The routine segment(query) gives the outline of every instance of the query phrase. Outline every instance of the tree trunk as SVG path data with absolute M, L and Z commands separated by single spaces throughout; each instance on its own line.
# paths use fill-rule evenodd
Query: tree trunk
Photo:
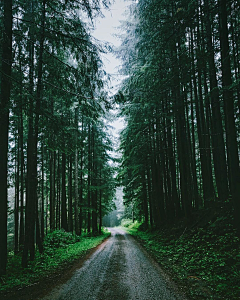
M 72 196 L 72 163 L 72 156 L 70 153 L 69 158 L 69 167 L 68 182 L 69 188 L 68 205 L 68 228 L 69 232 L 73 232 L 73 213 Z
M 41 23 L 40 46 L 39 51 L 38 72 L 38 76 L 36 96 L 36 114 L 34 128 L 34 150 L 33 154 L 34 166 L 33 171 L 34 177 L 33 175 L 34 181 L 34 190 L 32 195 L 36 202 L 35 206 L 36 212 L 35 211 L 36 217 L 36 242 L 39 249 L 39 252 L 42 253 L 43 251 L 42 238 L 40 233 L 40 229 L 38 209 L 38 197 L 37 190 L 38 186 L 37 171 L 38 168 L 37 163 L 38 144 L 39 126 L 40 111 L 41 107 L 42 97 L 42 87 L 43 65 L 43 54 L 45 34 L 45 24 L 46 4 L 46 0 L 43 0 L 42 8 Z
M 35 223 L 34 225 L 35 219 L 35 199 L 31 198 L 33 193 L 30 191 L 33 187 L 34 183 L 33 182 L 33 112 L 34 106 L 33 99 L 29 97 L 29 104 L 28 127 L 27 154 L 27 171 L 26 194 L 25 219 L 25 235 L 23 252 L 22 257 L 22 265 L 25 269 L 27 267 L 28 259 L 28 253 L 31 248 L 31 257 L 33 260 L 34 254 L 34 229 Z M 29 95 L 33 95 L 34 85 L 33 77 L 34 67 L 34 43 L 29 41 L 28 48 L 29 46 Z M 33 22 L 34 6 L 34 1 L 32 0 L 30 4 L 29 13 L 29 17 Z M 33 29 L 30 25 L 29 30 L 29 40 L 33 41 Z
M 188 146 L 188 138 L 186 130 L 186 122 L 185 113 L 183 92 L 180 86 L 180 71 L 181 61 L 178 61 L 178 55 L 181 56 L 181 52 L 179 48 L 178 51 L 175 45 L 175 64 L 173 67 L 175 75 L 175 79 L 174 81 L 176 85 L 176 89 L 173 93 L 175 100 L 175 105 L 176 125 L 177 145 L 179 164 L 180 176 L 181 196 L 181 200 L 186 219 L 189 221 L 191 217 L 192 203 L 192 196 L 189 190 L 191 183 L 191 176 Z M 180 43 L 177 44 L 180 45 Z
M 56 213 L 56 228 L 59 229 L 60 229 L 60 209 L 61 187 L 60 180 L 61 182 L 61 177 L 60 160 L 60 154 L 58 149 L 57 160 L 57 196 Z
M 152 129 L 153 135 L 153 148 L 154 158 L 155 176 L 154 181 L 155 179 L 155 187 L 156 193 L 155 204 L 157 208 L 158 214 L 158 226 L 162 223 L 163 223 L 165 219 L 164 198 L 164 194 L 163 190 L 164 186 L 163 170 L 162 161 L 160 153 L 162 153 L 162 146 L 160 142 L 161 137 L 160 136 L 160 130 L 159 111 L 156 111 L 156 118 L 155 122 L 156 126 L 156 132 L 153 125 Z
M 88 127 L 88 193 L 87 197 L 88 201 L 88 206 L 87 223 L 87 232 L 90 233 L 91 229 L 91 193 L 91 178 L 92 168 L 91 170 L 92 165 L 92 161 L 91 144 L 91 127 L 89 122 Z
M 21 250 L 23 249 L 24 241 L 24 153 L 23 134 L 23 115 L 22 104 L 21 102 L 20 115 L 20 129 L 19 134 L 20 146 L 21 164 L 21 182 L 20 201 L 20 220 L 19 245 Z
M 42 140 L 42 151 L 41 155 L 42 161 L 42 185 L 41 190 L 42 188 L 41 195 L 42 196 L 41 203 L 41 237 L 43 241 L 44 237 L 44 152 L 43 137 Z
M 19 249 L 19 192 L 20 188 L 19 186 L 20 162 L 20 158 L 19 139 L 19 117 L 18 120 L 18 137 L 15 139 L 17 140 L 15 145 L 17 154 L 16 153 L 15 164 L 15 170 L 16 168 L 15 177 L 15 194 L 14 213 L 14 227 L 15 225 L 14 237 L 15 243 L 14 248 L 14 252 L 15 254 L 18 253 Z
M 35 254 L 34 236 L 35 230 L 35 225 L 37 225 L 37 229 L 39 230 L 38 224 L 35 223 L 37 217 L 38 220 L 38 204 L 37 187 L 38 183 L 37 174 L 37 150 L 39 127 L 39 119 L 41 104 L 43 65 L 43 53 L 45 22 L 45 5 L 46 0 L 43 0 L 42 9 L 41 24 L 40 47 L 39 51 L 38 68 L 38 76 L 36 96 L 35 118 L 35 122 L 33 122 L 33 101 L 31 98 L 30 105 L 30 111 L 29 122 L 27 164 L 28 169 L 27 172 L 27 194 L 26 217 L 26 228 L 25 233 L 26 233 L 23 253 L 22 262 L 22 267 L 27 267 L 28 252 L 30 249 L 30 260 L 34 260 Z M 34 43 L 32 42 L 33 34 L 31 26 L 29 33 L 30 39 L 30 47 L 29 45 L 30 52 L 29 56 L 30 68 L 29 74 L 30 84 L 30 95 L 34 94 L 33 93 L 33 87 L 34 83 L 33 79 L 34 57 Z M 41 251 L 42 247 L 42 243 L 40 235 L 37 231 L 39 251 Z M 34 1 L 32 1 L 30 14 L 33 15 L 34 9 Z
M 82 228 L 83 218 L 82 214 L 83 196 L 83 186 L 84 182 L 83 177 L 83 162 L 84 146 L 83 141 L 84 137 L 84 118 L 82 115 L 82 130 L 81 135 L 82 133 L 81 142 L 81 150 L 80 167 L 80 187 L 79 204 L 79 233 L 81 236 L 82 232 Z
M 239 164 L 238 147 L 237 142 L 235 121 L 234 110 L 234 101 L 233 92 L 231 87 L 232 83 L 231 70 L 231 66 L 229 54 L 228 27 L 227 16 L 227 4 L 226 0 L 220 0 L 220 37 L 221 59 L 222 76 L 223 92 L 223 96 L 225 108 L 225 120 L 226 126 L 227 146 L 229 158 L 230 168 L 229 168 L 232 187 L 231 191 L 234 208 L 234 216 L 236 225 L 240 233 L 240 173 Z
M 0 276 L 6 274 L 7 254 L 7 171 L 8 149 L 8 138 L 9 116 L 10 93 L 11 89 L 11 76 L 12 54 L 12 0 L 4 0 L 3 35 L 2 52 L 1 85 L 0 120 L 0 146 L 0 191 L 0 243 Z
M 52 152 L 51 150 L 50 153 L 50 158 L 49 163 L 50 173 L 49 177 L 50 187 L 50 231 L 54 231 L 56 227 L 56 181 L 55 183 L 56 177 L 56 162 L 57 156 L 56 151 Z M 57 178 L 57 185 L 58 183 L 58 176 Z
M 198 189 L 197 178 L 196 165 L 197 167 L 196 158 L 196 151 L 195 132 L 195 126 L 194 121 L 195 117 L 193 103 L 193 91 L 192 80 L 190 80 L 190 89 L 191 113 L 191 137 L 190 139 L 192 143 L 191 152 L 191 167 L 193 179 L 193 183 L 194 197 L 195 208 L 198 210 L 201 204 L 200 202 L 200 198 Z
M 142 171 L 142 200 L 144 216 L 144 223 L 146 227 L 147 230 L 149 223 L 148 207 L 147 196 L 146 182 L 145 171 L 145 167 Z
M 228 197 L 228 190 L 227 169 L 224 140 L 223 136 L 222 115 L 221 117 L 220 107 L 219 92 L 216 73 L 216 69 L 214 55 L 214 50 L 212 42 L 212 34 L 211 21 L 209 11 L 209 0 L 204 0 L 205 15 L 206 31 L 208 58 L 209 71 L 210 85 L 210 97 L 212 113 L 212 120 L 211 124 L 212 138 L 213 154 L 214 166 L 218 196 L 221 201 L 225 201 Z
M 97 181 L 96 181 L 98 169 L 97 171 L 96 151 L 95 138 L 95 128 L 96 127 L 92 126 L 92 134 L 91 138 L 92 142 L 92 156 L 93 154 L 92 161 L 92 175 L 91 173 L 93 190 L 92 195 L 92 230 L 93 234 L 96 234 L 98 230 L 97 229 Z
M 61 228 L 62 228 L 66 231 L 68 230 L 67 219 L 67 213 L 66 196 L 66 155 L 63 151 L 62 156 L 62 189 L 61 206 Z
M 201 57 L 200 52 L 201 52 L 200 45 L 200 41 L 199 24 L 198 26 L 197 41 L 198 53 L 197 67 L 198 75 L 198 81 L 196 80 L 195 71 L 194 55 L 193 38 L 193 34 L 191 30 L 191 45 L 192 67 L 192 73 L 194 88 L 194 94 L 196 111 L 197 123 L 197 130 L 199 143 L 201 168 L 203 188 L 203 192 L 205 204 L 214 197 L 212 177 L 209 171 L 210 167 L 209 165 L 211 162 L 206 154 L 207 149 L 206 138 L 206 127 L 204 111 L 203 106 L 202 83 L 202 76 L 201 65 L 200 61 Z
M 99 192 L 99 234 L 103 233 L 102 232 L 102 187 Z M 99 177 L 100 177 L 99 181 L 99 185 L 100 187 L 102 183 L 102 179 L 101 168 L 100 171 Z
M 74 186 L 74 195 L 75 203 L 74 201 L 75 219 L 75 231 L 78 236 L 79 234 L 79 202 L 78 183 L 78 116 L 79 112 L 78 108 L 76 108 L 75 113 L 75 160 L 74 158 L 75 167 Z
M 153 228 L 154 221 L 153 218 L 153 213 L 152 196 L 152 189 L 150 173 L 150 164 L 151 166 L 150 162 L 149 165 L 147 167 L 147 187 L 149 203 L 149 208 L 150 224 L 151 228 Z M 149 162 L 149 159 L 148 160 Z

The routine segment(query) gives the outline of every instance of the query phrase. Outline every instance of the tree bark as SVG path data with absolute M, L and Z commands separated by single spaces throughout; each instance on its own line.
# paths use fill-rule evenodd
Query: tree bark
M 75 154 L 74 163 L 75 167 L 74 180 L 74 200 L 75 200 L 74 204 L 74 208 L 75 212 L 74 211 L 75 217 L 75 231 L 78 236 L 79 234 L 79 202 L 78 183 L 78 116 L 79 112 L 78 108 L 76 108 L 75 113 Z
M 68 200 L 68 230 L 71 232 L 73 232 L 73 212 L 72 197 L 73 193 L 72 192 L 72 156 L 70 153 L 69 158 L 69 167 L 68 182 L 69 190 L 68 188 L 69 193 Z
M 43 138 L 42 140 L 42 151 L 41 155 L 42 161 L 42 171 L 41 169 L 42 173 L 42 177 L 41 180 L 42 178 L 41 193 L 42 198 L 41 201 L 41 237 L 43 241 L 44 237 L 44 234 L 45 236 L 44 231 L 44 205 L 45 207 L 44 202 L 44 151 Z
M 92 126 L 92 133 L 91 137 L 92 143 L 91 141 L 92 147 L 92 175 L 91 173 L 92 181 L 92 185 L 93 189 L 92 196 L 92 230 L 93 234 L 96 234 L 97 232 L 97 181 L 96 183 L 97 174 L 98 170 L 97 169 L 96 147 L 95 134 L 95 128 L 96 127 Z
M 183 92 L 180 85 L 180 70 L 181 62 L 178 57 L 181 57 L 181 51 L 177 47 L 175 43 L 174 55 L 175 59 L 174 58 L 175 64 L 173 67 L 174 77 L 174 83 L 176 84 L 176 88 L 173 92 L 174 97 L 175 101 L 175 108 L 174 112 L 176 117 L 176 125 L 177 145 L 179 164 L 180 176 L 181 196 L 181 200 L 186 219 L 190 222 L 192 207 L 192 196 L 189 190 L 191 183 L 191 176 L 188 146 L 188 138 L 186 130 L 186 123 L 184 103 L 184 99 Z M 180 45 L 179 41 L 177 45 Z
M 234 216 L 236 225 L 239 232 L 240 232 L 240 176 L 239 161 L 237 140 L 236 131 L 234 109 L 234 100 L 233 93 L 231 85 L 232 85 L 231 66 L 229 52 L 228 29 L 227 15 L 228 9 L 226 0 L 220 0 L 220 37 L 221 59 L 222 76 L 223 92 L 223 96 L 225 108 L 225 117 L 227 142 L 227 146 L 229 158 L 229 170 L 231 181 L 232 186 L 231 187 L 232 198 L 234 207 Z
M 150 225 L 152 229 L 153 227 L 154 222 L 153 217 L 153 213 L 152 196 L 152 188 L 150 172 L 150 167 L 151 163 L 149 162 L 149 165 L 147 167 L 147 187 L 148 195 L 149 205 L 149 209 Z M 149 159 L 147 160 L 149 161 Z
M 23 116 L 22 105 L 21 103 L 20 116 L 20 130 L 19 134 L 20 146 L 21 166 L 21 172 L 20 170 L 21 177 L 20 182 L 21 182 L 20 201 L 20 220 L 19 239 L 19 245 L 21 250 L 22 250 L 24 243 L 24 200 L 24 153 L 23 134 Z
M 211 17 L 209 11 L 210 9 L 208 0 L 204 0 L 206 30 L 207 48 L 208 54 L 207 56 L 209 68 L 210 90 L 210 96 L 212 116 L 211 128 L 212 136 L 213 155 L 215 175 L 218 194 L 218 196 L 221 201 L 225 201 L 228 197 L 228 190 L 227 167 L 225 149 L 225 145 L 223 135 L 222 117 L 220 109 L 219 90 L 217 80 L 216 69 L 214 55 L 214 48 L 212 42 L 212 38 Z
M 67 219 L 67 213 L 66 196 L 66 155 L 63 151 L 62 156 L 62 189 L 61 206 L 61 228 L 65 230 L 66 231 L 68 230 Z
M 145 167 L 142 171 L 142 200 L 144 216 L 144 223 L 146 227 L 146 229 L 148 228 L 149 224 L 149 219 L 148 208 L 147 193 L 146 182 L 145 171 Z
M 17 254 L 19 250 L 19 194 L 20 188 L 19 184 L 20 166 L 20 158 L 19 139 L 19 117 L 18 119 L 18 136 L 16 139 L 16 145 L 15 143 L 16 150 L 15 167 L 15 194 L 14 213 L 14 227 L 15 225 L 14 238 L 15 242 L 14 249 L 14 253 Z
M 100 189 L 99 194 L 99 234 L 103 233 L 102 232 L 102 189 Z M 99 182 L 100 187 L 102 183 L 102 177 L 101 170 L 100 168 L 100 172 L 99 176 L 100 176 Z
M 83 167 L 84 160 L 83 162 L 84 148 L 83 140 L 84 138 L 84 118 L 82 115 L 82 128 L 81 135 L 82 133 L 81 142 L 81 146 L 80 169 L 80 186 L 79 203 L 79 232 L 80 236 L 82 234 L 83 218 L 82 212 L 83 198 L 83 187 L 84 183 L 83 176 L 83 171 L 84 165 Z
M 92 164 L 92 160 L 91 143 L 91 127 L 89 122 L 88 127 L 88 193 L 87 197 L 88 201 L 88 205 L 87 222 L 87 232 L 90 233 L 91 229 L 91 182 Z
M 2 56 L 1 79 L 1 91 L 0 114 L 0 146 L 0 191 L 0 243 L 0 276 L 6 274 L 7 256 L 7 172 L 8 150 L 8 139 L 9 117 L 10 91 L 11 93 L 11 76 L 12 54 L 12 0 L 4 0 L 4 12 L 3 31 Z
M 200 201 L 199 191 L 198 190 L 197 178 L 196 165 L 197 167 L 196 158 L 196 151 L 195 132 L 195 126 L 194 122 L 195 116 L 193 104 L 193 89 L 192 80 L 190 80 L 190 91 L 191 97 L 190 95 L 191 107 L 191 139 L 190 137 L 192 144 L 191 151 L 191 155 L 192 167 L 191 167 L 193 179 L 194 200 L 196 210 L 197 208 L 198 210 L 201 204 Z

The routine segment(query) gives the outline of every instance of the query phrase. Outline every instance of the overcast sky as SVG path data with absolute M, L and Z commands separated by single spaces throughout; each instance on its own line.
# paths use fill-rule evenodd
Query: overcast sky
M 120 46 L 120 40 L 116 36 L 119 32 L 120 20 L 125 20 L 124 12 L 129 2 L 125 0 L 115 0 L 115 1 L 108 10 L 101 10 L 105 16 L 104 18 L 98 18 L 95 23 L 96 28 L 92 34 L 99 40 L 103 42 L 107 42 L 115 46 Z M 115 58 L 113 54 L 109 53 L 103 55 L 104 64 L 107 72 L 111 74 L 117 74 L 117 67 L 121 62 Z
M 95 25 L 96 28 L 93 33 L 93 36 L 102 42 L 106 42 L 110 43 L 114 47 L 120 46 L 120 40 L 115 36 L 120 32 L 119 30 L 120 20 L 125 20 L 124 12 L 129 2 L 125 0 L 115 0 L 115 1 L 108 10 L 103 10 L 104 18 L 97 18 Z M 118 71 L 120 64 L 121 66 L 121 61 L 117 59 L 112 53 L 102 54 L 102 59 L 105 67 L 105 71 L 112 76 L 111 84 L 112 88 L 110 89 L 109 93 L 116 92 L 118 86 L 121 81 L 121 77 Z M 117 135 L 119 131 L 123 128 L 123 120 L 116 119 L 113 123 L 109 124 L 115 128 L 112 134 Z

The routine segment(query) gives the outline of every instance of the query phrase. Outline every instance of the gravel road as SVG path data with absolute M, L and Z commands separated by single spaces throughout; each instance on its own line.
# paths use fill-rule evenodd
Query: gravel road
M 72 278 L 62 285 L 57 287 L 48 295 L 41 299 L 46 300 L 119 300 L 133 300 L 137 299 L 142 300 L 172 300 L 174 299 L 181 300 L 185 299 L 177 293 L 175 287 L 167 278 L 159 267 L 147 254 L 130 235 L 127 235 L 123 230 L 110 228 L 112 236 L 100 246 L 92 256 L 85 262 L 81 268 L 76 271 Z

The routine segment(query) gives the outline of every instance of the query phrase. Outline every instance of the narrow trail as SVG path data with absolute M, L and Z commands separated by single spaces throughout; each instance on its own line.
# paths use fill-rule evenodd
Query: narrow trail
M 185 299 L 178 294 L 174 286 L 166 277 L 158 266 L 139 246 L 134 239 L 121 230 L 110 228 L 112 236 L 98 248 L 96 252 L 84 263 L 82 267 L 75 272 L 71 279 L 64 284 L 53 289 L 48 295 L 40 299 L 47 300 L 123 300 L 133 300 L 137 299 L 142 300 L 164 300 Z

